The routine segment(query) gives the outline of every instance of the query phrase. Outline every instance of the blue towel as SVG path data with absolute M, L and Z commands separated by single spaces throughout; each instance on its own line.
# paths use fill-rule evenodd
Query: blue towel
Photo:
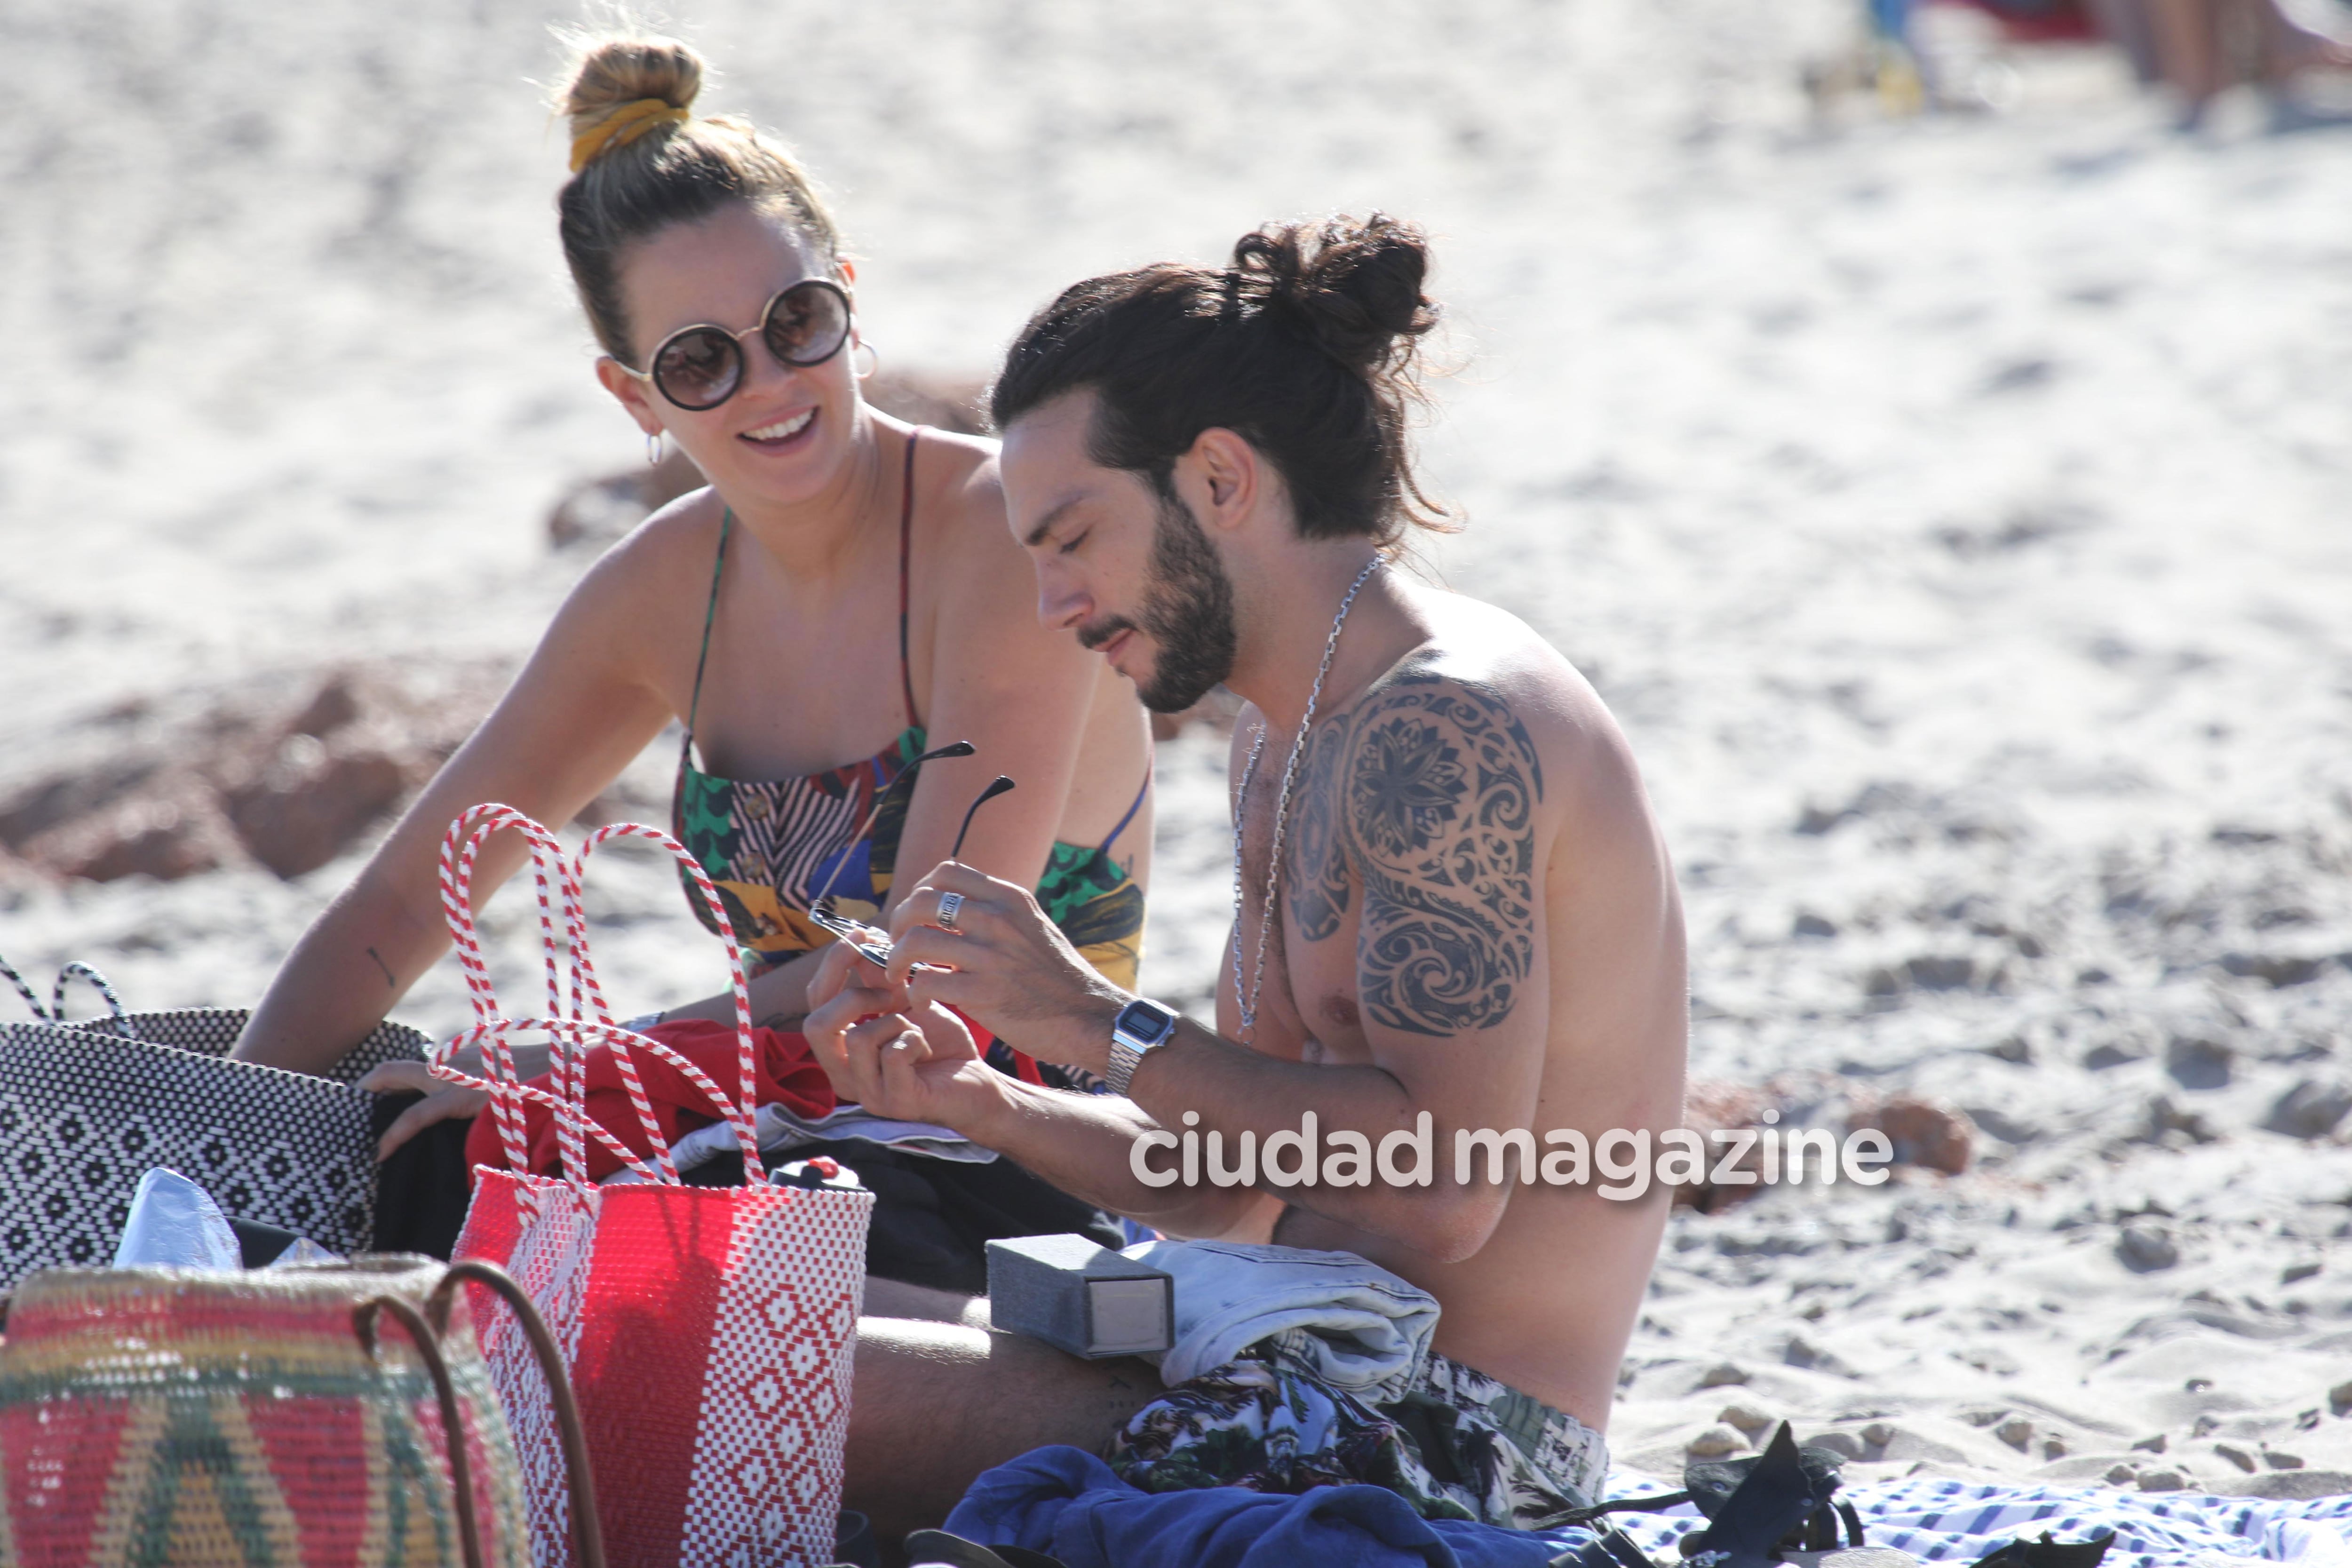
M 1073 1447 L 1039 1447 L 980 1477 L 945 1523 L 949 1532 L 985 1543 L 1019 1545 L 1048 1552 L 1074 1568 L 1541 1568 L 1559 1548 L 1538 1537 L 1468 1522 L 1423 1521 L 1395 1493 L 1370 1486 L 1321 1487 L 1297 1497 L 1223 1488 L 1149 1495 L 1121 1481 L 1101 1459 Z
M 982 1542 L 1015 1544 L 1049 1552 L 1073 1568 L 1537 1568 L 1573 1549 L 1589 1563 L 1606 1564 L 1589 1532 L 1527 1535 L 1477 1523 L 1422 1520 L 1395 1494 L 1368 1486 L 1322 1487 L 1299 1497 L 1223 1489 L 1149 1495 L 1122 1482 L 1100 1459 L 1070 1447 L 1039 1448 L 981 1476 L 946 1522 L 949 1531 Z M 1871 1543 L 1906 1550 L 1927 1561 L 1972 1563 L 2011 1541 L 2049 1531 L 2068 1542 L 2116 1531 L 2103 1568 L 2171 1568 L 2207 1557 L 2295 1563 L 2310 1568 L 2352 1568 L 2352 1495 L 2286 1502 L 2206 1495 L 2003 1485 L 1924 1479 L 1852 1488 L 1842 1494 L 1855 1505 Z M 1667 1514 L 1615 1516 L 1654 1562 L 1678 1565 L 1677 1539 L 1703 1522 L 1688 1503 Z M 1610 1498 L 1654 1495 L 1675 1489 L 1653 1478 L 1620 1471 L 1610 1478 Z

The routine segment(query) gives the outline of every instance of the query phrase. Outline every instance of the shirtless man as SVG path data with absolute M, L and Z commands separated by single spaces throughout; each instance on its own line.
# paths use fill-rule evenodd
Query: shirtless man
M 1421 236 L 1381 218 L 1247 236 L 1227 271 L 1166 264 L 1076 285 L 1024 329 L 994 394 L 1011 526 L 1037 568 L 1040 618 L 1100 652 L 1155 710 L 1181 710 L 1222 681 L 1245 699 L 1232 762 L 1244 864 L 1214 1031 L 1185 1019 L 1150 1048 L 1114 1047 L 1115 1023 L 1149 1036 L 1152 1021 L 1076 955 L 1024 889 L 950 861 L 931 871 L 893 911 L 887 972 L 836 948 L 819 970 L 808 1032 L 839 1091 L 888 1115 L 946 1123 L 1093 1202 L 1171 1234 L 1353 1251 L 1433 1293 L 1443 1306 L 1427 1390 L 1467 1411 L 1510 1396 L 1554 1486 L 1568 1492 L 1597 1481 L 1615 1381 L 1667 1216 L 1664 1192 L 1613 1202 L 1587 1186 L 1454 1179 L 1455 1130 L 1664 1130 L 1678 1125 L 1686 1043 L 1685 945 L 1675 879 L 1625 742 L 1590 685 L 1522 623 L 1494 607 L 1414 584 L 1389 560 L 1404 528 L 1426 514 L 1403 447 L 1415 339 L 1433 323 Z M 1090 1363 L 982 1328 L 982 1311 L 886 1293 L 868 1308 L 961 1322 L 869 1317 L 861 1328 L 849 1464 L 853 1503 L 948 1500 L 976 1470 L 1044 1441 L 1103 1449 L 1113 1426 L 1157 1391 L 1140 1363 Z M 1430 1185 L 1147 1185 L 1129 1161 L 1134 1140 L 1155 1129 L 1295 1133 L 1306 1113 L 1371 1141 L 1432 1120 Z M 983 1070 L 948 1006 L 1121 1091 L 1093 1097 L 1035 1089 Z

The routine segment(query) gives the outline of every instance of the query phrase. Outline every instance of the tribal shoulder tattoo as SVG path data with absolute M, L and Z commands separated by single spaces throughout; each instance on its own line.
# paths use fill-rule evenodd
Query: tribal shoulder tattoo
M 1493 691 L 1474 682 L 1411 668 L 1314 735 L 1300 780 L 1289 886 L 1291 910 L 1307 941 L 1323 940 L 1338 931 L 1358 884 L 1363 895 L 1357 949 L 1360 995 L 1371 1021 L 1404 1032 L 1440 1037 L 1500 1025 L 1512 1012 L 1534 960 L 1534 812 L 1543 790 L 1539 758 L 1525 728 Z

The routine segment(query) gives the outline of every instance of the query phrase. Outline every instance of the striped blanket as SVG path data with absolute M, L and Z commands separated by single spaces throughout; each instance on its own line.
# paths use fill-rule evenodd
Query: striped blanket
M 2155 1568 L 2258 1562 L 2292 1563 L 2305 1568 L 2352 1568 L 2352 1494 L 2290 1501 L 2179 1492 L 2138 1492 L 2105 1488 L 2063 1489 L 1921 1479 L 1853 1487 L 1839 1493 L 1856 1507 L 1870 1544 L 1895 1547 L 1928 1561 L 1972 1563 L 2011 1541 L 2051 1532 L 2062 1541 L 2075 1541 L 2114 1531 L 2116 1537 L 2101 1568 Z M 1690 1504 L 1663 1514 L 1612 1516 L 1656 1563 L 1680 1563 L 1676 1542 L 1703 1522 Z M 1610 1477 L 1609 1498 L 1651 1496 L 1677 1489 L 1649 1477 L 1617 1471 Z M 1586 1539 L 1580 1533 L 1559 1538 L 1563 1548 Z

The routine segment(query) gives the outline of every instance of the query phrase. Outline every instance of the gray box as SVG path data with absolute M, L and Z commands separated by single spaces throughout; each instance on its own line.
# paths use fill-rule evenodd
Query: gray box
M 1161 1352 L 1172 1346 L 1173 1279 L 1164 1271 L 1129 1259 L 1077 1234 L 1065 1234 L 988 1241 L 986 1247 L 991 1318 L 994 1328 L 1024 1334 L 1082 1357 L 1097 1358 Z

